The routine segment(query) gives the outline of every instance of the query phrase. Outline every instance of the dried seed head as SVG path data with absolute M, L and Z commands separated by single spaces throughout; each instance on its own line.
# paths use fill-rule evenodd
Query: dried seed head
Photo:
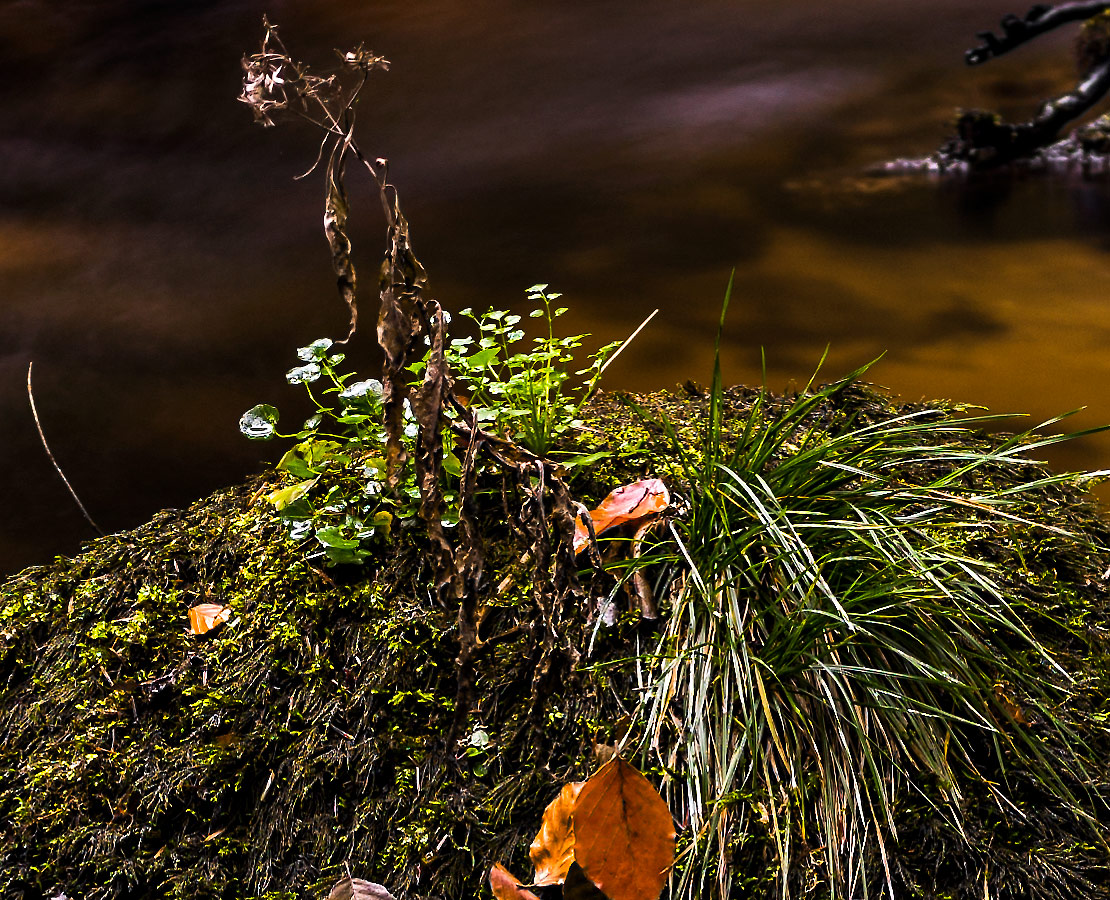
M 270 113 L 286 109 L 288 105 L 288 99 L 285 93 L 285 79 L 282 75 L 283 59 L 270 54 L 258 54 L 252 57 L 244 57 L 242 63 L 244 71 L 243 89 L 239 99 L 251 107 L 256 121 L 266 126 L 270 126 L 274 124 Z

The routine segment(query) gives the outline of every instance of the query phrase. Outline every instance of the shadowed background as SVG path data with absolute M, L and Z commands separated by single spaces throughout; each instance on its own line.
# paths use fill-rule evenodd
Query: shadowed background
M 53 451 L 91 512 L 107 530 L 122 529 L 247 475 L 281 452 L 277 444 L 248 443 L 236 431 L 240 412 L 259 402 L 275 403 L 292 422 L 301 409 L 299 391 L 283 383 L 297 346 L 346 330 L 321 229 L 322 179 L 292 180 L 316 157 L 316 136 L 300 127 L 257 128 L 238 95 L 241 56 L 259 45 L 263 11 L 278 25 L 293 56 L 322 67 L 359 41 L 393 61 L 392 72 L 375 76 L 360 107 L 362 147 L 388 157 L 432 292 L 448 308 L 522 305 L 525 287 L 547 281 L 567 298 L 566 329 L 593 332 L 597 344 L 623 337 L 655 306 L 661 315 L 605 375 L 609 388 L 648 389 L 708 377 L 716 318 L 731 268 L 737 278 L 724 352 L 726 379 L 757 383 L 764 348 L 771 387 L 806 379 L 828 343 L 830 379 L 886 351 L 870 377 L 907 398 L 947 397 L 1044 418 L 1086 404 L 1073 428 L 1110 421 L 1110 193 L 1105 182 L 1028 180 L 967 185 L 862 178 L 866 166 L 899 155 L 923 155 L 940 143 L 956 106 L 989 106 L 1020 116 L 1073 83 L 1069 33 L 1052 36 L 982 68 L 965 68 L 961 53 L 1013 5 L 939 0 L 928 7 L 863 0 L 842 3 L 630 0 L 549 4 L 517 0 L 337 2 L 162 2 L 9 0 L 0 5 L 0 51 L 7 63 L 0 142 L 0 477 L 7 503 L 0 525 L 0 573 L 76 550 L 91 533 L 41 450 L 27 406 L 24 374 L 34 359 L 36 400 Z M 375 364 L 373 284 L 385 229 L 368 179 L 351 169 L 352 237 L 363 277 L 363 330 L 350 352 L 365 371 Z M 1110 466 L 1110 437 L 1067 446 L 1052 458 L 1059 467 Z

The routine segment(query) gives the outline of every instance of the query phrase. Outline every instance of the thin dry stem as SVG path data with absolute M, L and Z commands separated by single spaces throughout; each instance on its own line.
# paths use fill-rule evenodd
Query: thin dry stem
M 86 520 L 100 536 L 105 536 L 105 533 L 93 519 L 82 502 L 51 451 L 44 433 L 34 400 L 32 384 L 32 374 L 33 362 L 29 362 L 27 373 L 27 389 L 30 407 L 41 442 L 49 459 Z

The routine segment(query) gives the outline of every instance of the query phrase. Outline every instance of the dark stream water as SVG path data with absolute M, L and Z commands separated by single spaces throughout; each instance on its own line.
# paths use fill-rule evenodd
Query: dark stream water
M 972 0 L 912 4 L 875 0 L 674 3 L 657 0 L 298 2 L 106 0 L 0 1 L 0 52 L 5 63 L 0 124 L 0 440 L 0 573 L 74 551 L 90 533 L 39 446 L 24 391 L 27 363 L 34 359 L 36 401 L 54 453 L 95 518 L 111 531 L 136 525 L 162 507 L 180 505 L 256 470 L 280 448 L 242 440 L 235 427 L 241 411 L 261 401 L 296 410 L 297 392 L 282 382 L 296 346 L 346 329 L 320 228 L 321 179 L 293 180 L 316 154 L 308 131 L 256 128 L 237 97 L 241 54 L 258 46 L 262 11 L 279 23 L 293 55 L 327 66 L 331 49 L 363 42 L 393 60 L 393 71 L 376 79 L 361 111 L 363 147 L 388 157 L 434 294 L 449 308 L 519 305 L 528 284 L 548 281 L 569 300 L 568 328 L 592 332 L 600 342 L 623 337 L 654 307 L 661 315 L 607 374 L 610 387 L 649 389 L 708 376 L 715 322 L 730 269 L 737 272 L 724 356 L 729 380 L 757 382 L 763 347 L 773 388 L 807 377 L 828 343 L 830 378 L 886 351 L 872 379 L 909 398 L 948 397 L 1043 418 L 1086 404 L 1074 427 L 1110 422 L 1110 187 L 1104 182 L 1034 180 L 965 186 L 861 179 L 869 164 L 935 148 L 956 106 L 994 106 L 1019 114 L 1071 84 L 1068 34 L 976 70 L 961 63 L 974 33 L 1023 8 Z M 385 246 L 377 200 L 353 174 L 355 256 L 368 276 Z M 1110 439 L 1095 437 L 1056 454 L 1057 466 L 1098 468 L 1110 464 Z M 372 330 L 351 354 L 374 366 Z

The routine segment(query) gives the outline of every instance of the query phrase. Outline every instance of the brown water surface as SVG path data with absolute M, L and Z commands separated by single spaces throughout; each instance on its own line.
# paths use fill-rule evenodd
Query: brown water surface
M 656 306 L 660 317 L 607 374 L 610 387 L 653 388 L 708 376 L 715 323 L 730 270 L 737 278 L 723 356 L 729 380 L 755 382 L 765 353 L 771 387 L 807 378 L 827 344 L 829 378 L 886 352 L 871 377 L 907 398 L 946 397 L 1043 418 L 1086 404 L 1073 428 L 1110 421 L 1110 194 L 1106 181 L 1042 180 L 956 184 L 864 178 L 869 164 L 936 147 L 956 106 L 993 106 L 1018 115 L 1071 83 L 1067 34 L 975 70 L 960 62 L 971 37 L 1012 9 L 966 0 L 920 4 L 781 2 L 445 2 L 159 2 L 14 0 L 0 6 L 0 47 L 8 64 L 0 138 L 0 474 L 8 503 L 0 529 L 0 573 L 74 550 L 90 533 L 41 450 L 26 406 L 25 371 L 33 358 L 37 401 L 53 451 L 104 528 L 119 530 L 243 476 L 280 452 L 275 444 L 250 444 L 236 433 L 239 413 L 257 402 L 275 402 L 292 419 L 300 401 L 282 377 L 298 345 L 345 329 L 319 225 L 320 180 L 293 181 L 316 154 L 312 135 L 293 129 L 260 130 L 236 101 L 241 53 L 256 46 L 264 7 L 297 55 L 326 66 L 331 49 L 364 42 L 395 64 L 374 86 L 361 111 L 364 147 L 388 157 L 436 297 L 448 307 L 520 305 L 525 286 L 544 280 L 565 293 L 569 325 L 605 341 L 622 337 Z M 355 250 L 364 272 L 372 272 L 384 244 L 382 223 L 368 184 L 352 181 Z M 1110 465 L 1110 438 L 1095 437 L 1055 454 L 1058 466 L 1097 468 Z M 351 352 L 369 370 L 376 358 L 369 328 Z

